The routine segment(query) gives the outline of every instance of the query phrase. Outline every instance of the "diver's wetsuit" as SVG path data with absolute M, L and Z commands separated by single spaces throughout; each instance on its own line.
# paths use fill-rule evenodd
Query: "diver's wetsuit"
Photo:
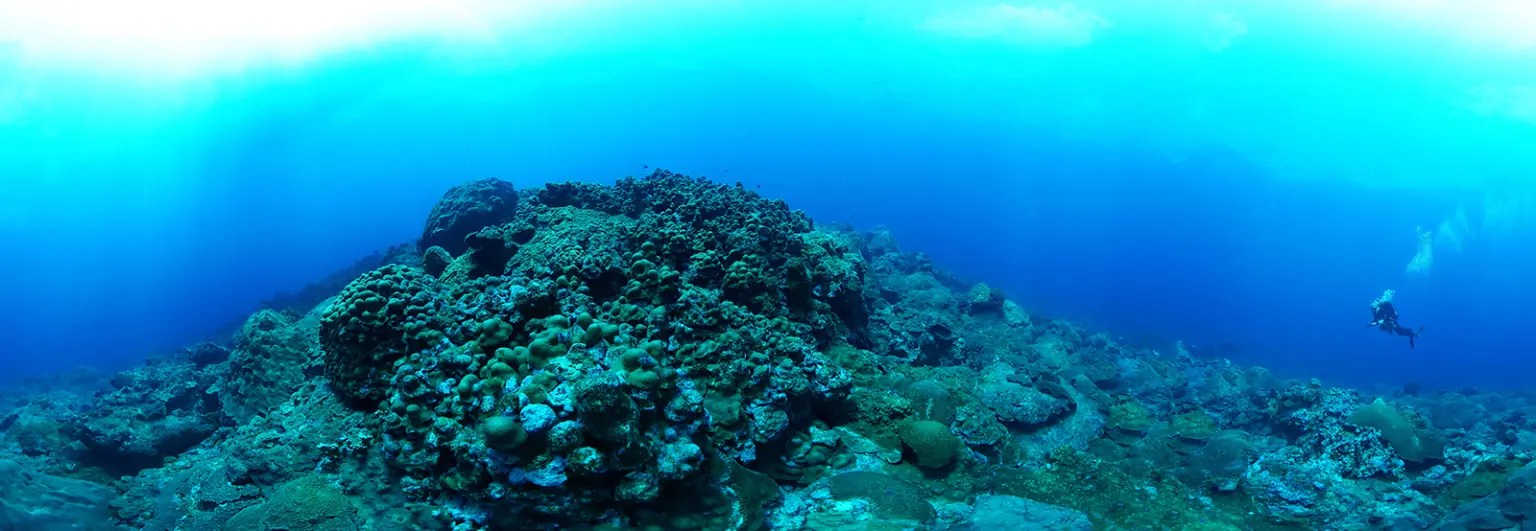
M 1375 326 L 1384 331 L 1409 338 L 1410 348 L 1415 348 L 1415 340 L 1418 334 L 1416 330 L 1398 324 L 1398 316 L 1394 306 L 1388 301 L 1378 301 L 1373 307 L 1373 321 L 1366 326 Z

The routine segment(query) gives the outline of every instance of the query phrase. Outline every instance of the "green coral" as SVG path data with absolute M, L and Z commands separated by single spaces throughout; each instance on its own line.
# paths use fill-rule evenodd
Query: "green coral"
M 1191 503 L 1199 494 L 1184 484 L 1167 476 L 1153 475 L 1146 477 L 1130 474 L 1114 464 L 1075 450 L 1063 448 L 1049 454 L 1048 466 L 997 469 L 991 486 L 994 493 L 1011 495 L 1078 510 L 1088 515 L 1096 526 L 1114 529 L 1229 529 L 1241 520 L 1210 508 Z
M 306 369 L 318 362 L 318 346 L 315 342 L 313 325 L 303 324 L 295 316 L 275 310 L 263 309 L 250 316 L 236 336 L 229 360 L 229 371 L 223 375 L 221 404 L 225 415 L 237 422 L 242 422 L 287 400 L 305 381 Z
M 941 469 L 950 465 L 954 460 L 963 444 L 950 430 L 945 424 L 929 420 L 919 420 L 903 424 L 898 431 L 902 441 L 916 456 L 915 464 L 920 467 L 931 469 Z
M 1144 434 L 1151 428 L 1155 421 L 1150 411 L 1139 402 L 1133 399 L 1126 399 L 1117 403 L 1110 408 L 1109 417 L 1109 425 L 1114 428 L 1135 434 Z
M 410 351 L 435 344 L 443 337 L 436 281 L 419 269 L 397 265 L 388 265 L 362 276 L 346 286 L 324 313 L 320 325 L 320 341 L 324 351 L 325 372 L 334 390 L 344 398 L 360 402 L 376 402 L 385 396 L 385 386 L 392 363 Z
M 497 416 L 487 419 L 481 427 L 488 446 L 506 452 L 511 452 L 523 444 L 527 439 L 527 434 L 518 420 L 504 416 Z
M 1421 462 L 1427 459 L 1438 458 L 1443 454 L 1444 445 L 1442 441 L 1426 430 L 1421 430 L 1394 408 L 1378 398 L 1370 404 L 1357 409 L 1348 419 L 1353 424 L 1370 427 L 1379 430 L 1395 453 L 1405 461 Z
M 1174 416 L 1170 423 L 1173 433 L 1182 438 L 1195 441 L 1204 441 L 1214 435 L 1219 429 L 1214 420 L 1209 415 L 1202 411 L 1191 411 Z

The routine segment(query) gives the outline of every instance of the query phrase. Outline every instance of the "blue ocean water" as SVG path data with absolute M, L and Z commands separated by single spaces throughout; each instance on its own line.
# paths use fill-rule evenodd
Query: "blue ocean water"
M 1068 318 L 1140 343 L 1171 349 L 1180 340 L 1206 353 L 1343 385 L 1524 386 L 1536 364 L 1527 340 L 1535 261 L 1536 78 L 1531 31 L 1481 3 L 1315 2 L 1298 8 L 1215 2 L 1078 2 L 1035 4 L 990 2 L 678 3 L 661 7 L 614 1 L 507 9 L 456 3 L 462 17 L 417 29 L 398 20 L 337 28 L 352 34 L 279 50 L 258 31 L 241 40 L 135 42 L 141 33 L 7 23 L 0 34 L 0 235 L 11 247 L 0 265 L 0 361 L 10 378 L 85 365 L 116 369 L 208 336 L 222 336 L 273 294 L 294 290 L 379 248 L 413 239 L 440 192 L 466 179 L 496 176 L 526 188 L 564 179 L 607 181 L 659 167 L 745 184 L 828 222 L 890 227 L 904 245 L 967 277 L 1002 288 L 1034 312 Z M 1366 327 L 1371 299 L 1393 288 L 1406 325 L 1427 327 L 1418 347 Z M 141 20 L 146 35 L 192 15 L 149 2 Z

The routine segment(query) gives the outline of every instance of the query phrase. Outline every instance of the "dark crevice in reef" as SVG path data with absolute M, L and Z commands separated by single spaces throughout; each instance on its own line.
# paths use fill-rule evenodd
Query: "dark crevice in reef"
M 957 279 L 920 255 L 902 252 L 889 232 L 820 225 L 784 204 L 741 188 L 664 172 L 611 184 L 557 183 L 523 191 L 490 179 L 450 189 L 431 213 L 419 241 L 370 256 L 251 315 L 227 341 L 203 344 L 117 375 L 108 386 L 66 385 L 0 395 L 11 412 L 0 419 L 0 519 L 31 530 L 71 525 L 95 529 L 735 529 L 1051 529 L 1517 528 L 1536 515 L 1536 430 L 1529 396 L 1420 391 L 1382 398 L 1311 382 L 1283 381 L 1259 369 L 1173 351 L 1161 354 L 1030 313 L 998 289 Z

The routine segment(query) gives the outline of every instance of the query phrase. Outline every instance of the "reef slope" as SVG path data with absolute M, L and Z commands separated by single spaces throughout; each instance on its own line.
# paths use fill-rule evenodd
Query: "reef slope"
M 819 226 L 801 212 L 742 188 L 660 171 L 608 185 L 563 182 L 525 191 L 490 179 L 449 190 L 425 224 L 420 245 L 397 247 L 256 313 L 226 341 L 197 345 L 103 381 L 76 374 L 16 387 L 0 398 L 0 527 L 35 529 L 662 529 L 675 530 L 1069 529 L 1517 529 L 1536 513 L 1536 469 L 1527 464 L 1536 441 L 1529 396 L 1406 391 L 1383 396 L 1274 377 L 1261 368 L 1129 345 L 1070 323 L 1036 316 L 995 288 L 959 280 L 919 254 L 903 253 L 888 232 Z

